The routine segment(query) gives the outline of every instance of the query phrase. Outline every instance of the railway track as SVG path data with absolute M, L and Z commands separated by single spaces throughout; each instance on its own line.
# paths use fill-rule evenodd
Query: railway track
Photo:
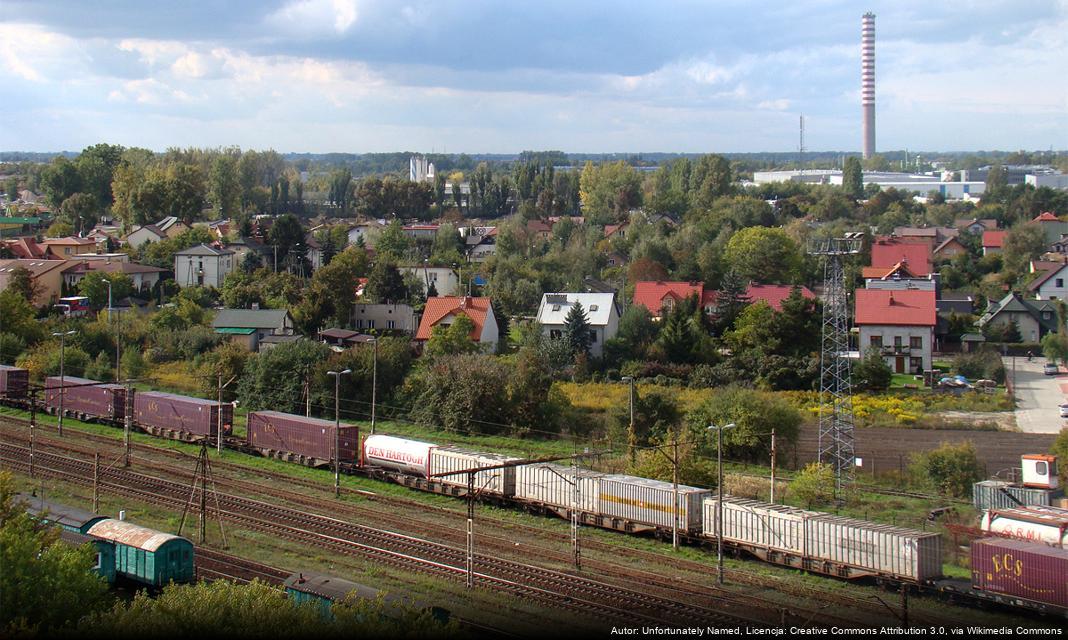
M 735 613 L 727 613 L 627 589 L 588 578 L 492 557 L 475 556 L 475 578 L 478 584 L 523 596 L 550 606 L 569 609 L 612 622 L 664 623 L 683 620 L 720 626 L 759 625 L 771 622 Z M 222 516 L 233 523 L 350 555 L 359 555 L 404 568 L 459 579 L 466 576 L 464 551 L 442 544 L 246 498 L 220 493 L 218 499 Z M 101 474 L 101 486 L 106 490 L 172 508 L 185 505 L 190 490 L 186 485 L 121 469 L 109 469 Z M 86 461 L 37 451 L 37 472 L 81 484 L 91 483 L 92 465 Z M 5 443 L 0 446 L 3 461 L 20 470 L 28 470 L 27 448 Z

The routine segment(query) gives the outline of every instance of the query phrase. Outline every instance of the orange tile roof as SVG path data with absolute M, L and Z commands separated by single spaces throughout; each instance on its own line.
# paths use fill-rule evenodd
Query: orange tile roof
M 782 311 L 782 303 L 790 294 L 794 285 L 766 284 L 751 284 L 747 286 L 746 298 L 752 303 L 763 301 L 776 311 Z M 718 297 L 718 291 L 709 289 L 705 291 L 702 297 L 702 306 L 714 305 Z M 815 299 L 815 294 L 805 286 L 800 287 L 802 298 Z
M 982 238 L 982 246 L 986 248 L 1002 248 L 1008 232 L 1006 231 L 984 231 Z
M 661 316 L 661 312 L 663 301 L 666 297 L 670 297 L 677 301 L 682 300 L 694 294 L 701 298 L 704 286 L 702 282 L 688 282 L 638 281 L 635 286 L 633 302 L 645 306 L 654 317 Z
M 919 277 L 931 273 L 930 244 L 926 242 L 916 241 L 911 242 L 893 238 L 881 237 L 874 241 L 871 248 L 871 266 L 890 268 L 902 262 L 906 263 L 910 271 Z
M 475 326 L 471 333 L 471 339 L 478 341 L 482 334 L 483 328 L 491 306 L 491 299 L 487 297 L 464 297 L 448 296 L 446 297 L 434 297 L 428 298 L 415 339 L 420 340 L 429 340 L 433 329 L 440 321 L 449 316 L 461 313 L 471 319 Z
M 934 291 L 856 289 L 855 294 L 855 321 L 857 325 L 891 325 L 934 326 L 936 322 L 936 295 Z

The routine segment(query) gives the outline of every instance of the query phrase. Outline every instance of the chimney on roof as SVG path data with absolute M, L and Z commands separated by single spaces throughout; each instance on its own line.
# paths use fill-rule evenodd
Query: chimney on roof
M 460 308 L 461 310 L 465 310 L 468 306 L 469 301 L 469 297 L 464 295 L 461 299 Z
M 889 305 L 892 306 L 895 304 L 894 296 L 892 290 L 889 295 Z

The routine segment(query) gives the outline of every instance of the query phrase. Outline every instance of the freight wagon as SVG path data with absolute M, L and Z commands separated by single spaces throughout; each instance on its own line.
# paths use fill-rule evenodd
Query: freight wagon
M 530 506 L 545 507 L 563 517 L 567 517 L 572 509 L 576 509 L 580 512 L 593 514 L 597 514 L 600 497 L 600 479 L 603 474 L 584 469 L 548 463 L 519 466 L 516 471 L 516 488 L 515 497 Z
M 25 398 L 28 392 L 29 386 L 29 373 L 27 369 L 15 367 L 7 365 L 0 365 L 0 395 L 10 399 L 18 399 Z
M 1035 542 L 1039 542 L 1063 548 L 1068 540 L 1068 510 L 1045 506 L 1031 506 L 1017 509 L 999 509 L 989 510 L 983 514 L 980 527 L 983 531 L 1006 537 Z
M 154 435 L 192 441 L 207 437 L 213 440 L 217 437 L 220 421 L 220 415 L 224 435 L 231 433 L 233 420 L 233 405 L 228 403 L 219 404 L 215 401 L 155 391 L 135 393 L 133 404 L 134 409 L 133 418 L 145 431 Z
M 972 585 L 974 589 L 991 595 L 995 601 L 1062 615 L 1068 614 L 1068 550 L 1020 540 L 990 538 L 973 542 L 971 548 Z
M 405 484 L 452 495 L 461 495 L 467 492 L 468 474 L 439 475 L 483 467 L 494 467 L 521 459 L 503 455 L 472 451 L 457 447 L 447 446 L 383 435 L 370 435 L 365 438 L 363 445 L 363 462 L 365 466 L 395 471 L 421 479 L 417 481 L 405 481 Z M 510 498 L 516 494 L 516 467 L 503 467 L 475 473 L 475 486 L 479 495 Z
M 333 604 L 347 601 L 372 600 L 382 599 L 384 605 L 381 611 L 385 617 L 400 618 L 405 616 L 405 608 L 428 612 L 438 622 L 447 623 L 451 616 L 449 610 L 435 606 L 428 606 L 389 594 L 384 595 L 377 589 L 339 578 L 322 575 L 299 572 L 291 575 L 283 582 L 287 596 L 296 604 L 312 603 L 318 608 L 320 616 L 326 620 L 334 620 Z
M 46 378 L 45 387 L 45 405 L 53 413 L 59 410 L 61 390 L 63 397 L 62 401 L 64 413 L 83 419 L 99 419 L 120 420 L 125 418 L 126 402 L 126 390 L 122 385 L 101 383 L 97 381 L 78 377 L 65 376 L 62 380 L 57 376 Z
M 723 503 L 722 540 L 765 561 L 846 578 L 877 576 L 921 583 L 942 575 L 942 539 L 939 534 L 922 532 L 760 501 L 725 497 Z M 718 499 L 713 497 L 704 501 L 704 536 L 714 538 L 717 531 Z
M 263 455 L 312 466 L 322 466 L 331 464 L 335 456 L 335 444 L 338 448 L 340 462 L 344 464 L 357 464 L 359 448 L 359 430 L 357 426 L 342 424 L 335 443 L 335 425 L 334 421 L 272 411 L 248 412 L 248 445 Z
M 35 519 L 43 523 L 53 523 L 68 531 L 76 533 L 86 534 L 93 525 L 108 518 L 83 509 L 47 501 L 35 496 L 24 494 L 18 494 L 18 500 L 25 503 L 27 512 Z
M 194 552 L 192 543 L 187 539 L 143 527 L 119 520 L 105 519 L 93 525 L 87 532 L 89 536 L 110 541 L 115 544 L 115 569 L 117 575 L 140 584 L 160 588 L 170 583 L 187 583 L 195 581 Z
M 453 471 L 460 471 L 483 467 L 491 467 L 516 461 L 521 459 L 502 455 L 476 452 L 454 447 L 433 447 L 429 453 L 430 463 L 429 467 L 430 475 L 435 477 L 444 485 L 466 489 L 468 482 L 468 474 L 458 474 L 443 476 L 437 474 Z M 500 497 L 514 497 L 516 489 L 516 467 L 503 467 L 475 473 L 474 481 L 476 490 L 481 495 L 490 495 Z
M 391 470 L 426 478 L 430 477 L 430 453 L 437 445 L 429 443 L 382 435 L 370 435 L 365 438 L 363 445 L 363 464 L 383 469 Z
M 1032 487 L 1017 486 L 1005 481 L 995 480 L 987 480 L 973 484 L 973 504 L 977 511 L 993 509 L 1010 509 L 1029 506 L 1048 506 L 1054 504 L 1054 500 L 1062 496 L 1063 492 L 1059 489 L 1051 489 Z

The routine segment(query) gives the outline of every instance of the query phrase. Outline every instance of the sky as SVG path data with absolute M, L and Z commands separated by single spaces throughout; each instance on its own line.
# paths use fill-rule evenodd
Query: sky
M 292 0 L 147 2 L 143 0 L 4 0 L 0 18 L 0 151 L 75 151 L 99 142 L 151 148 L 235 146 L 291 152 L 379 152 L 388 151 L 498 153 L 555 149 L 567 152 L 746 152 L 798 150 L 800 115 L 805 119 L 805 148 L 816 151 L 860 151 L 860 23 L 864 10 L 876 13 L 876 145 L 879 150 L 947 151 L 1068 149 L 1068 0 L 885 1 L 863 4 L 847 1 L 649 0 Z

